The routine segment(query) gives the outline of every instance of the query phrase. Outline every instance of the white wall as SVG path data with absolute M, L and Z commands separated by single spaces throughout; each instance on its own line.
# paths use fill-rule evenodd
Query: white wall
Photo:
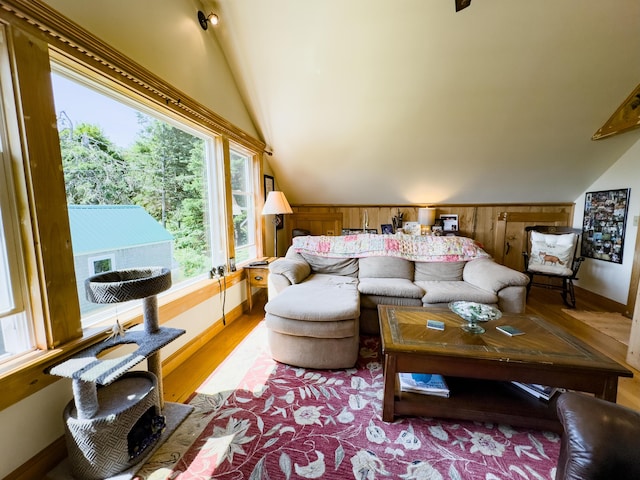
M 111 0 L 107 2 L 81 2 L 73 0 L 46 0 L 48 4 L 130 58 L 139 63 L 170 84 L 183 91 L 241 129 L 258 138 L 256 131 L 212 31 L 203 31 L 197 22 L 196 11 L 202 7 L 197 0 Z M 71 398 L 70 380 L 61 380 L 18 403 L 0 411 L 0 478 L 3 478 L 50 444 L 64 433 L 62 415 L 63 408 Z M 166 357 L 197 336 L 221 317 L 221 306 L 219 297 L 201 304 L 170 322 L 170 326 L 187 329 L 187 333 L 162 350 L 162 358 Z M 244 282 L 231 288 L 227 293 L 226 312 L 238 306 L 245 296 Z
M 578 286 L 623 304 L 627 303 L 634 252 L 638 227 L 633 225 L 634 216 L 640 216 L 640 140 L 638 140 L 622 157 L 580 196 L 576 200 L 576 214 L 574 220 L 574 226 L 582 229 L 585 196 L 586 192 L 614 189 L 631 188 L 622 265 L 594 259 L 587 258 L 580 268 Z M 622 135 L 638 135 L 634 131 Z

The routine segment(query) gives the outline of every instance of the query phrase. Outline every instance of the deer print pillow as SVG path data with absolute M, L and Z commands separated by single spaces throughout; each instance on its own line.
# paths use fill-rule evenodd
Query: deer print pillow
M 531 232 L 531 252 L 528 269 L 530 271 L 558 275 L 572 275 L 571 267 L 577 235 L 572 233 L 559 235 L 549 234 L 543 234 L 536 232 Z

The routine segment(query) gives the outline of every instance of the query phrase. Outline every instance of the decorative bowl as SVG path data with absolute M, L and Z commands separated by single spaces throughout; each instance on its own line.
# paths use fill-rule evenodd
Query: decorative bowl
M 480 327 L 477 323 L 501 318 L 502 314 L 495 306 L 473 302 L 463 301 L 457 301 L 449 303 L 449 309 L 468 322 L 467 325 L 460 326 L 465 332 L 481 334 L 485 332 L 484 328 Z

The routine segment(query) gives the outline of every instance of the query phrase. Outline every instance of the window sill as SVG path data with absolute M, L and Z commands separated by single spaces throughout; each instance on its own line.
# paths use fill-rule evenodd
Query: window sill
M 0 391 L 5 392 L 0 398 L 0 411 L 60 379 L 46 373 L 50 367 L 61 362 L 71 355 L 85 348 L 104 340 L 111 332 L 115 319 L 110 322 L 106 321 L 101 325 L 87 328 L 83 330 L 83 336 L 58 348 L 47 351 L 37 351 L 31 352 L 5 364 L 0 369 Z M 210 298 L 220 293 L 221 287 L 216 279 L 204 279 L 158 297 L 159 323 L 163 324 Z M 142 322 L 142 305 L 123 315 L 119 315 L 120 322 L 126 329 Z M 240 270 L 226 276 L 226 281 L 221 288 L 228 288 L 244 280 L 244 273 Z

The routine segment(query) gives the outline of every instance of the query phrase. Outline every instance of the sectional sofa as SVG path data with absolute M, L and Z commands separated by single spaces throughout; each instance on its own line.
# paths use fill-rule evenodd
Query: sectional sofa
M 495 262 L 474 240 L 464 237 L 361 234 L 335 237 L 323 236 L 296 237 L 286 255 L 271 264 L 268 283 L 269 300 L 265 307 L 270 347 L 274 358 L 284 363 L 309 368 L 347 368 L 353 366 L 357 358 L 359 334 L 379 335 L 377 306 L 381 304 L 432 307 L 446 307 L 450 301 L 464 300 L 496 305 L 502 312 L 521 313 L 525 310 L 527 276 Z

